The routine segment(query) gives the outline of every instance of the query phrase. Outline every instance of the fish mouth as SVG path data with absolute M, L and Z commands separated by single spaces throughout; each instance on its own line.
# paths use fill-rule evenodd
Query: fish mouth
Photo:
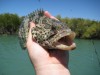
M 56 41 L 55 46 L 57 49 L 66 50 L 74 50 L 76 48 L 76 44 L 72 41 L 74 40 L 76 34 L 73 32 L 69 33 L 65 33 L 67 34 L 63 33 L 61 34 L 63 34 L 61 38 L 60 38 Z M 64 34 L 65 34 L 65 35 L 64 36 Z

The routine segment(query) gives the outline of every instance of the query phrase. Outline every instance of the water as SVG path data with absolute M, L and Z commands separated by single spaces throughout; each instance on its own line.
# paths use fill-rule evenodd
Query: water
M 18 38 L 15 36 L 0 36 L 0 75 L 35 75 L 34 70 L 31 63 L 29 58 L 28 55 L 27 51 L 25 51 L 21 50 L 21 48 L 19 44 Z
M 69 65 L 70 69 L 72 75 L 100 75 L 100 40 L 92 40 L 94 41 L 89 40 L 85 40 L 77 39 L 76 41 L 77 45 L 77 49 L 73 51 L 70 51 L 70 61 Z M 94 46 L 93 44 L 94 42 Z M 97 55 L 96 53 L 97 51 Z
M 27 51 L 23 51 L 20 46 L 19 44 L 18 37 L 14 36 L 0 36 L 0 75 L 35 75 L 34 69 L 32 65 L 28 56 L 28 55 Z M 99 65 L 100 59 L 100 40 L 93 40 L 93 43 L 91 40 L 87 40 L 77 39 L 75 40 L 77 45 L 77 46 L 76 50 L 72 51 L 70 51 L 69 70 L 70 68 L 71 75 L 100 75 L 100 63 Z M 94 46 L 93 44 L 94 42 Z

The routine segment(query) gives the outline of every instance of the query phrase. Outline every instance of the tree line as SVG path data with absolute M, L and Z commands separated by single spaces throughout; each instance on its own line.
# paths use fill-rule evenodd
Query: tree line
M 56 16 L 56 17 L 63 22 L 64 22 L 76 33 L 76 37 L 79 38 L 92 39 L 90 38 L 95 39 L 100 39 L 100 21 L 91 20 L 87 19 L 79 18 L 69 18 L 67 17 L 63 18 L 59 15 Z
M 0 34 L 15 34 L 18 30 L 19 26 L 21 22 L 21 18 L 16 14 L 4 13 L 5 14 L 0 14 Z
M 88 38 L 86 39 L 96 38 L 100 39 L 100 21 L 91 20 L 87 19 L 79 18 L 70 18 L 66 17 L 62 18 L 61 15 L 57 15 L 56 17 L 61 21 L 66 23 L 76 34 L 76 37 L 79 38 Z M 18 29 L 24 16 L 21 17 L 16 14 L 4 13 L 5 14 L 0 14 L 0 34 L 16 34 L 18 31 Z

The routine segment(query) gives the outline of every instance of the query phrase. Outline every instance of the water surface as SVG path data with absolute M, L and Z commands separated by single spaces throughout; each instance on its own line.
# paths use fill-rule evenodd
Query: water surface
M 18 37 L 16 36 L 0 36 L 0 75 L 35 75 L 34 69 L 32 65 L 28 56 L 28 55 L 27 51 L 23 51 L 20 46 L 19 44 Z M 75 41 L 77 45 L 77 46 L 76 50 L 72 51 L 70 51 L 70 56 L 69 67 L 71 74 L 72 75 L 100 75 L 100 63 L 99 65 L 100 59 L 100 40 L 92 40 L 94 41 L 88 40 L 76 39 Z

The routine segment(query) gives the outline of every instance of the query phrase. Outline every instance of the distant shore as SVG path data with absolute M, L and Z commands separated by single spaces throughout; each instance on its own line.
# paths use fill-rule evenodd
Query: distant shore
M 77 39 L 78 38 L 87 39 L 100 39 L 100 21 L 96 21 L 87 19 L 79 18 L 67 18 L 69 17 L 62 18 L 61 15 L 57 15 L 56 18 L 57 18 L 61 21 L 65 23 L 67 23 L 65 24 L 69 26 L 68 27 L 72 29 L 72 32 L 73 30 L 76 34 Z M 18 33 L 19 27 L 21 23 L 24 18 L 24 16 L 20 17 L 16 14 L 6 13 L 2 14 L 0 14 L 0 35 L 14 35 Z

